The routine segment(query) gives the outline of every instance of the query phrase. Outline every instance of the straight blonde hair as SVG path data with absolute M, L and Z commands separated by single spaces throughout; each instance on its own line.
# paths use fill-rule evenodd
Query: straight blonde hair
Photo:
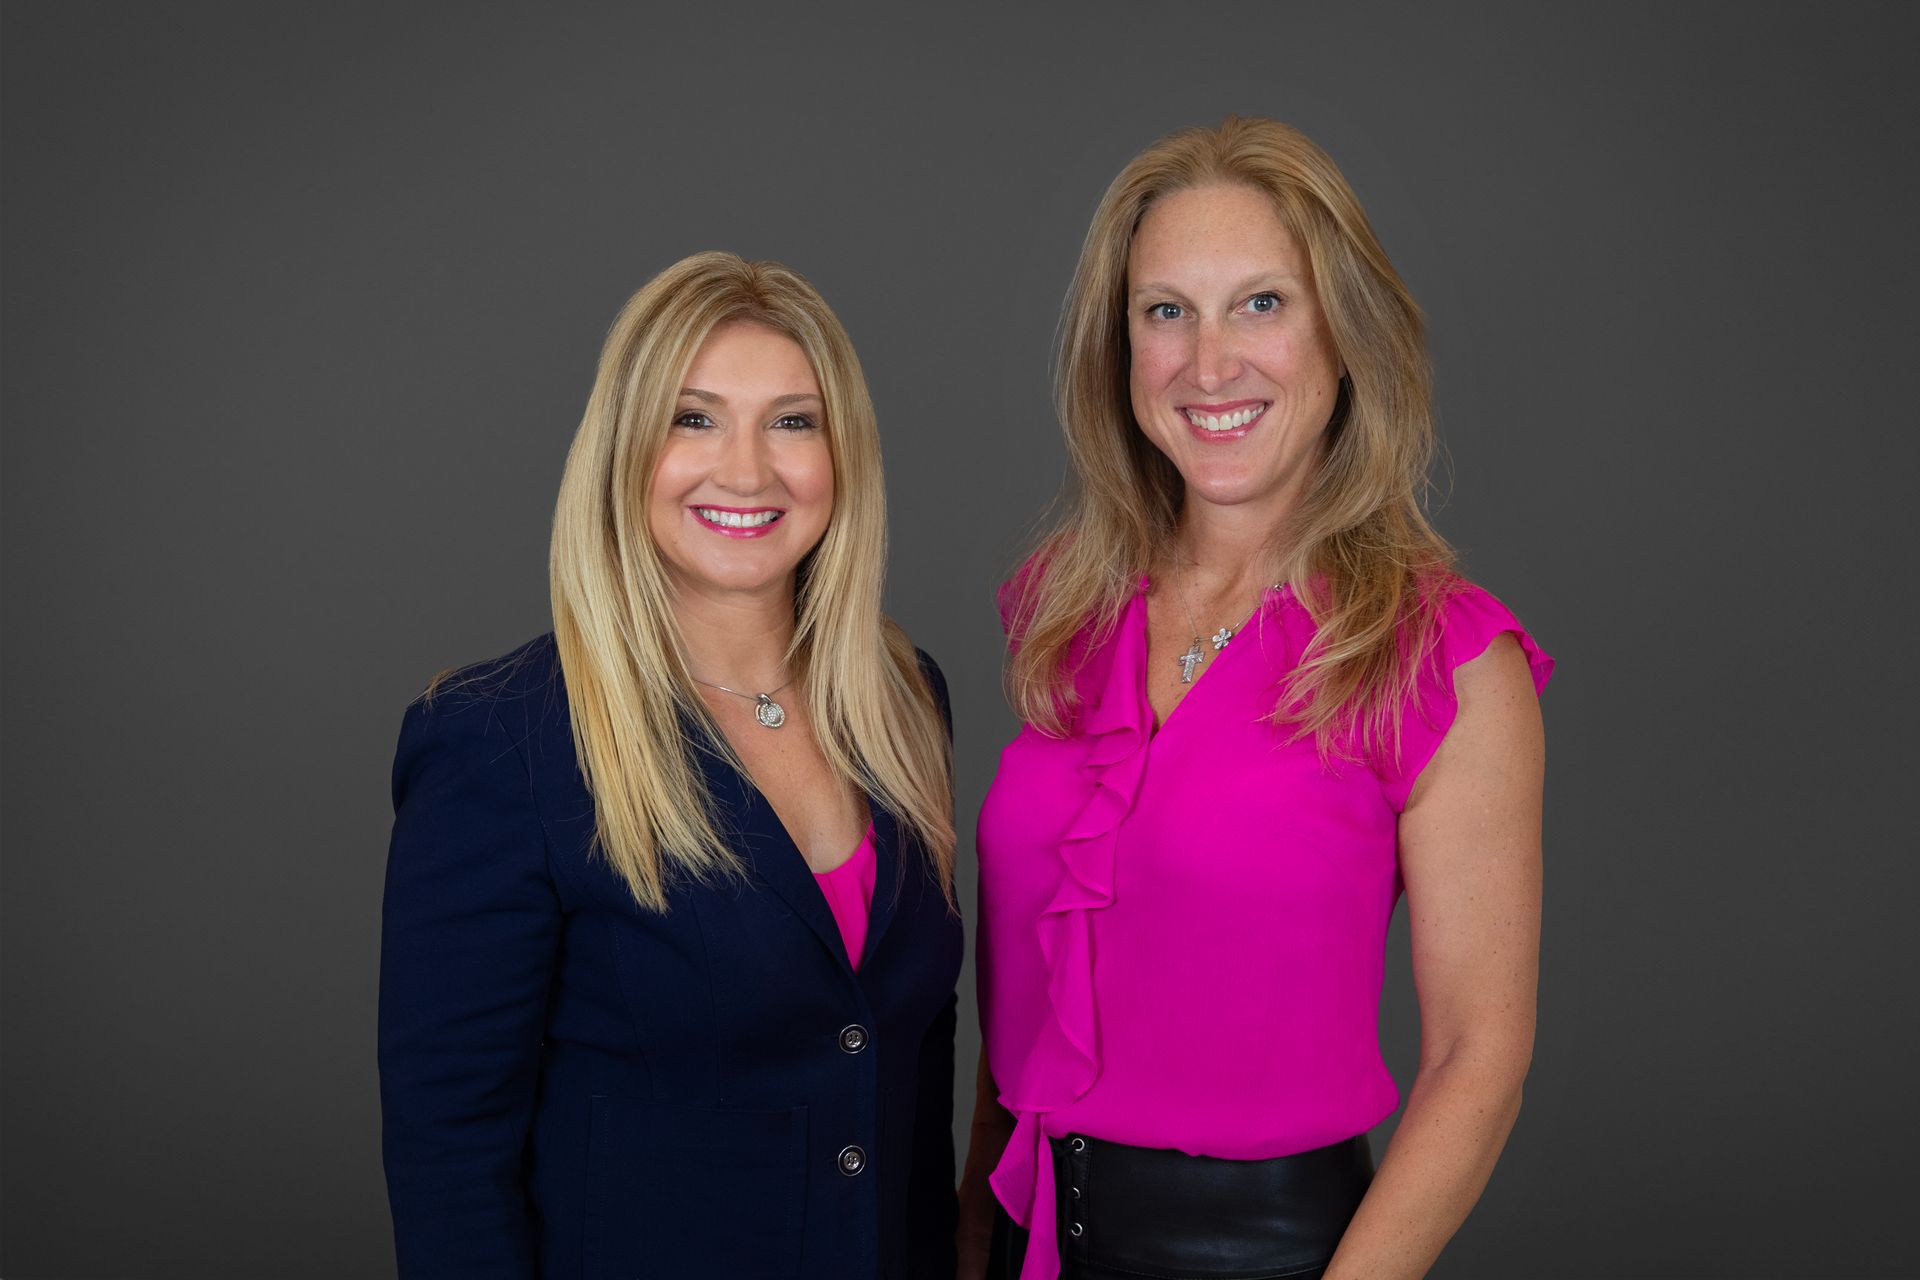
M 1453 552 L 1428 522 L 1419 500 L 1434 446 L 1430 372 L 1421 313 L 1381 246 L 1355 195 L 1331 158 L 1300 132 L 1276 121 L 1231 117 L 1216 128 L 1190 128 L 1171 134 L 1135 157 L 1109 186 L 1094 215 L 1065 304 L 1055 376 L 1055 409 L 1064 430 L 1071 468 L 1062 517 L 1027 560 L 1012 601 L 1008 696 L 1020 716 L 1048 733 L 1065 733 L 1076 711 L 1076 658 L 1106 636 L 1177 525 L 1184 496 L 1183 479 L 1134 422 L 1129 387 L 1130 354 L 1125 303 L 1131 241 L 1147 208 L 1170 192 L 1216 184 L 1240 184 L 1264 193 L 1307 255 L 1319 301 L 1346 375 L 1316 475 L 1287 527 L 1273 530 L 1272 552 L 1319 629 L 1303 660 L 1278 692 L 1273 718 L 1317 739 L 1322 754 L 1347 747 L 1398 752 L 1400 707 L 1415 688 L 1418 667 L 1436 639 L 1438 606 L 1452 581 Z
M 554 517 L 550 562 L 552 611 L 578 762 L 595 805 L 596 844 L 643 908 L 665 912 L 671 887 L 683 879 L 710 881 L 738 876 L 744 868 L 718 829 L 691 725 L 745 774 L 692 682 L 660 552 L 646 530 L 645 505 L 686 372 L 711 330 L 727 321 L 750 321 L 786 335 L 804 350 L 820 386 L 836 489 L 828 530 L 797 568 L 794 635 L 786 657 L 823 752 L 834 773 L 898 819 L 904 837 L 928 859 L 950 902 L 953 853 L 950 744 L 933 692 L 905 633 L 880 612 L 886 545 L 885 502 L 877 427 L 869 393 L 849 337 L 816 289 L 786 266 L 710 251 L 686 258 L 662 272 L 631 297 L 611 327 L 583 419 L 569 451 Z

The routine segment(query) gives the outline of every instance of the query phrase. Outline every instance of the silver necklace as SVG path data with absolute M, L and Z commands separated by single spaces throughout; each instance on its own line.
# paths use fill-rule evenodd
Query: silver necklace
M 757 693 L 746 693 L 695 677 L 691 677 L 698 683 L 725 693 L 744 698 L 755 703 L 754 714 L 758 723 L 768 729 L 778 729 L 785 723 L 786 713 L 781 704 L 774 700 L 773 695 L 782 692 L 793 683 L 791 679 L 769 692 Z
M 1194 679 L 1194 672 L 1206 656 L 1201 649 L 1200 629 L 1195 622 L 1187 594 L 1183 586 L 1175 581 L 1175 592 L 1179 597 L 1193 635 L 1188 649 L 1174 660 L 1181 666 L 1181 683 L 1190 685 Z M 1213 650 L 1217 652 L 1224 649 L 1231 640 L 1247 624 L 1244 620 L 1238 627 L 1222 626 L 1209 637 Z

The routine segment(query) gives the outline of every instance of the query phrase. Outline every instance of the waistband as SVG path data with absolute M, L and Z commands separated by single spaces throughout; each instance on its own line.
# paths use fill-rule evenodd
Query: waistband
M 1073 1134 L 1050 1140 L 1056 1192 L 1056 1216 L 1063 1259 L 1093 1267 L 1153 1274 L 1281 1275 L 1324 1265 L 1331 1256 L 1374 1174 L 1370 1147 L 1364 1134 L 1311 1151 L 1264 1160 L 1235 1160 L 1138 1147 Z

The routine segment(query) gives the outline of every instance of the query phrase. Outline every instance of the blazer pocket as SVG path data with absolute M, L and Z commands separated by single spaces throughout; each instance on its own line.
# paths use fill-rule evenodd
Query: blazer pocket
M 654 1277 L 725 1276 L 748 1280 L 785 1280 L 799 1275 L 806 1191 L 807 1107 L 746 1109 L 682 1107 L 616 1095 L 592 1098 L 584 1252 L 588 1280 L 650 1280 Z

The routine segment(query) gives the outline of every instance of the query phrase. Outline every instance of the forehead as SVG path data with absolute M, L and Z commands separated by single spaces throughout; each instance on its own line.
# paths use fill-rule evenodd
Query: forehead
M 683 385 L 717 394 L 729 400 L 763 400 L 803 393 L 819 395 L 819 388 L 810 360 L 798 343 L 783 333 L 753 321 L 728 321 L 712 329 L 691 362 Z
M 1219 277 L 1238 282 L 1263 271 L 1307 278 L 1305 255 L 1266 194 L 1247 185 L 1205 185 L 1173 192 L 1154 200 L 1142 217 L 1130 245 L 1128 275 L 1134 284 L 1149 280 L 1204 283 Z

